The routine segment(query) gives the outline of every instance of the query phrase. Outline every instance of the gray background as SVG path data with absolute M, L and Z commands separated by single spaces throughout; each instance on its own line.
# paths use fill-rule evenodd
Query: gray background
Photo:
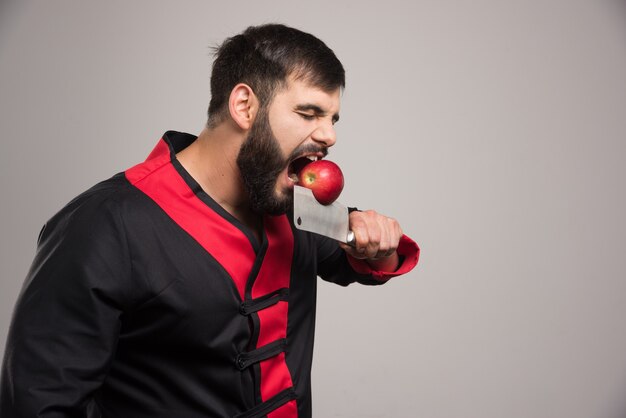
M 395 216 L 423 248 L 421 265 L 410 274 L 377 288 L 320 285 L 314 372 L 315 417 L 544 418 L 626 417 L 626 260 L 625 251 L 626 105 L 626 6 L 618 0 L 476 1 L 390 0 L 382 2 L 296 1 L 182 2 L 144 1 L 3 1 L 0 6 L 1 248 L 0 342 L 3 348 L 15 299 L 32 258 L 39 229 L 52 214 L 85 188 L 144 159 L 162 133 L 169 129 L 198 133 L 203 125 L 209 96 L 210 46 L 252 24 L 280 21 L 314 33 L 331 45 L 346 67 L 348 79 L 338 130 L 339 141 L 329 156 L 343 167 L 347 185 L 341 201 Z

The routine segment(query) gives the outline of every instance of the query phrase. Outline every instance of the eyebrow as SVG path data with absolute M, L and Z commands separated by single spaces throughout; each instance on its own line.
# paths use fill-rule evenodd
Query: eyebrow
M 313 104 L 301 104 L 296 106 L 295 110 L 298 111 L 303 111 L 308 112 L 312 111 L 317 116 L 325 116 L 328 114 L 322 108 L 317 105 Z M 339 114 L 335 113 L 332 118 L 333 123 L 335 123 L 339 121 Z

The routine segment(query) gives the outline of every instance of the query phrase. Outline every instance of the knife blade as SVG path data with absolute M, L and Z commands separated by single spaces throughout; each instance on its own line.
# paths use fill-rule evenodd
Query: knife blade
M 294 223 L 296 228 L 326 236 L 341 242 L 354 246 L 355 241 L 353 232 L 349 228 L 349 213 L 347 207 L 336 201 L 329 205 L 321 205 L 315 198 L 311 190 L 300 186 L 294 185 Z

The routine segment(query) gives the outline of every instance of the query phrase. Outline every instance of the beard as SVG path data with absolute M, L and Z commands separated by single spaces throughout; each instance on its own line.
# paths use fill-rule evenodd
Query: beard
M 284 158 L 278 142 L 271 129 L 267 109 L 261 108 L 257 118 L 248 135 L 241 147 L 237 158 L 237 162 L 243 182 L 248 194 L 251 209 L 258 214 L 281 215 L 287 212 L 293 205 L 293 194 L 291 190 L 280 192 L 275 190 L 278 178 L 281 173 L 294 158 L 305 153 L 314 152 L 322 152 L 325 156 L 327 152 L 326 148 L 314 145 L 302 145 L 293 150 L 290 156 Z
M 255 212 L 261 214 L 280 215 L 286 213 L 292 205 L 293 196 L 290 192 L 279 196 L 275 191 L 278 176 L 290 161 L 282 157 L 282 152 L 269 124 L 269 118 L 266 110 L 262 108 L 247 137 L 240 149 L 237 159 L 237 163 L 242 176 L 243 182 L 249 196 L 251 209 Z

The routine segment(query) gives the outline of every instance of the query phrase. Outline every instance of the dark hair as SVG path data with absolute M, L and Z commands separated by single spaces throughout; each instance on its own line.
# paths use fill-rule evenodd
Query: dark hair
M 259 26 L 251 26 L 242 33 L 227 39 L 216 49 L 211 78 L 211 99 L 208 111 L 210 125 L 214 125 L 222 121 L 227 112 L 228 100 L 232 89 L 239 83 L 244 83 L 250 86 L 258 98 L 262 107 L 268 105 L 278 89 L 284 87 L 289 76 L 305 81 L 316 87 L 328 92 L 345 87 L 345 73 L 344 68 L 331 49 L 320 40 L 312 35 L 280 24 L 267 24 Z

